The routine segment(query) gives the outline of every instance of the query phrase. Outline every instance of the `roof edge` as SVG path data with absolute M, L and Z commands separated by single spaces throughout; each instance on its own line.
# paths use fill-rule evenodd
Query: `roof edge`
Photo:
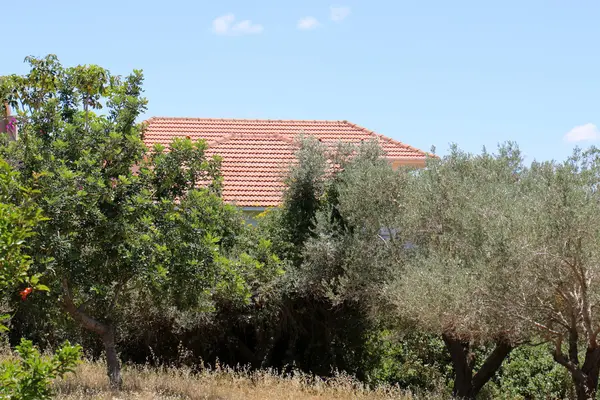
M 340 120 L 318 119 L 280 119 L 258 118 L 221 118 L 199 117 L 177 117 L 169 116 L 171 117 L 159 116 L 152 116 L 145 121 L 162 119 L 169 120 L 179 120 L 202 121 L 238 121 L 247 122 L 251 121 L 258 122 L 266 122 L 264 121 L 273 122 L 314 122 L 337 123 L 348 123 L 348 120 Z
M 363 131 L 371 135 L 391 143 L 402 146 L 412 151 L 420 153 L 426 156 L 435 156 L 435 155 L 404 143 L 373 131 L 354 123 L 348 121 L 344 121 L 349 125 L 355 128 Z

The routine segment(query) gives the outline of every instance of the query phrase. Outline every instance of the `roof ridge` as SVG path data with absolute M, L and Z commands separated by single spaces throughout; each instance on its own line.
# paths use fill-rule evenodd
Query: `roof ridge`
M 296 144 L 294 140 L 283 135 L 276 133 L 232 133 L 210 143 L 208 147 L 214 147 L 215 145 L 219 145 L 237 137 L 245 137 L 243 138 L 254 137 L 275 138 L 281 141 L 294 145 Z
M 145 121 L 147 121 L 163 119 L 168 120 L 179 120 L 202 121 L 243 121 L 248 122 L 252 121 L 259 122 L 300 122 L 339 123 L 343 124 L 349 122 L 346 120 L 340 120 L 318 119 L 279 119 L 257 118 L 220 118 L 198 117 L 182 117 L 152 116 Z
M 429 153 L 407 144 L 402 142 L 386 136 L 373 131 L 366 128 L 350 122 L 348 121 L 344 121 L 349 125 L 355 128 L 363 131 L 368 134 L 391 143 L 402 146 L 407 149 L 413 151 L 426 155 L 430 155 Z
M 239 134 L 237 133 L 231 133 L 231 134 L 223 136 L 220 138 L 214 141 L 210 144 L 206 143 L 208 144 L 208 147 L 212 147 L 216 145 L 218 145 L 232 139 L 233 138 L 239 136 Z

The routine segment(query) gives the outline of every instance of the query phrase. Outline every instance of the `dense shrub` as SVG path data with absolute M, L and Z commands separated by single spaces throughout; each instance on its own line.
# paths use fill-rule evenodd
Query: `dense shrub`
M 497 377 L 487 391 L 489 397 L 500 399 L 562 399 L 569 398 L 573 393 L 572 384 L 568 372 L 554 361 L 547 343 L 536 346 L 526 345 L 518 348 L 513 351 L 503 365 Z
M 81 356 L 81 346 L 72 346 L 67 342 L 51 356 L 43 356 L 33 345 L 31 341 L 23 340 L 15 349 L 15 356 L 4 360 L 0 364 L 0 398 L 14 400 L 48 400 L 53 398 L 52 382 L 56 379 L 62 377 L 69 373 L 73 372 Z

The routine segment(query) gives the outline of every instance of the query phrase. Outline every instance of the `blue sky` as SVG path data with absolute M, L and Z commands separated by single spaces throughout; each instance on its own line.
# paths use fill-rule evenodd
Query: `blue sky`
M 134 68 L 144 69 L 146 94 L 150 102 L 147 115 L 170 116 L 299 119 L 345 119 L 427 151 L 433 144 L 443 154 L 452 141 L 470 151 L 479 151 L 483 145 L 493 149 L 499 141 L 516 140 L 529 159 L 563 159 L 577 145 L 584 147 L 600 141 L 600 50 L 600 2 L 589 0 L 422 1 L 382 0 L 286 0 L 156 1 L 108 0 L 93 3 L 76 0 L 5 1 L 2 26 L 5 33 L 0 74 L 25 72 L 24 56 L 56 53 L 65 65 L 95 63 L 110 69 L 113 73 L 125 74 Z

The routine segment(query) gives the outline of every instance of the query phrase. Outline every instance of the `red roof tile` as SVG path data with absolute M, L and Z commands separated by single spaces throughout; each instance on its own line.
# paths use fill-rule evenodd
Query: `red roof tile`
M 418 149 L 378 134 L 346 121 L 273 120 L 212 119 L 194 118 L 172 118 L 154 117 L 147 121 L 148 125 L 144 135 L 144 141 L 149 147 L 157 143 L 168 145 L 173 137 L 184 137 L 188 136 L 194 140 L 204 139 L 208 142 L 210 154 L 218 154 L 222 156 L 223 194 L 225 201 L 244 207 L 263 207 L 276 206 L 281 203 L 284 186 L 282 179 L 289 166 L 294 160 L 294 155 L 297 150 L 295 138 L 301 135 L 313 135 L 326 144 L 335 144 L 340 141 L 357 144 L 364 140 L 378 140 L 390 160 L 400 164 L 424 165 L 426 153 Z

